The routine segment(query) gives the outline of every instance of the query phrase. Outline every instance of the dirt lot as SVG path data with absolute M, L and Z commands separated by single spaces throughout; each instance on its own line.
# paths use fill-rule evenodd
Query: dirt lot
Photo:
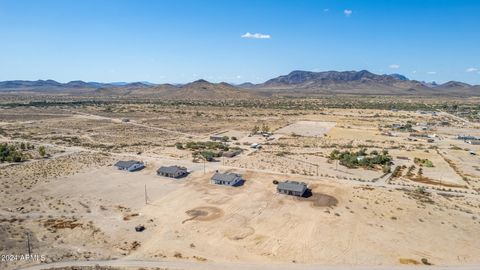
M 335 123 L 327 122 L 300 121 L 294 123 L 280 129 L 275 132 L 282 134 L 296 134 L 302 136 L 306 136 L 313 137 L 322 136 L 335 126 Z

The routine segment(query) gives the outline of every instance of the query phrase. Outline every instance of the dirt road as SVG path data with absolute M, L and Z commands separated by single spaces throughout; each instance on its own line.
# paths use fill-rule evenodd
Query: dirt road
M 351 269 L 356 270 L 395 270 L 406 269 L 453 270 L 473 270 L 480 269 L 480 266 L 392 266 L 329 266 L 309 264 L 299 264 L 257 263 L 232 263 L 202 262 L 176 261 L 159 261 L 137 260 L 108 260 L 104 261 L 83 261 L 61 262 L 35 265 L 18 269 L 20 270 L 42 270 L 52 268 L 75 266 L 93 266 L 130 267 L 134 267 L 153 268 L 158 267 L 171 269 L 192 270 L 222 270 L 226 269 L 233 270 L 308 270 L 347 270 Z

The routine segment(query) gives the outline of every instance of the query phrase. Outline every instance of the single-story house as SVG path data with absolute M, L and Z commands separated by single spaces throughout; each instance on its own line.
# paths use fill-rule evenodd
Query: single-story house
M 120 170 L 126 170 L 130 172 L 137 171 L 142 169 L 145 167 L 144 163 L 140 161 L 131 160 L 127 161 L 119 161 L 113 165 L 115 166 Z
M 286 181 L 278 183 L 277 188 L 277 192 L 283 194 L 297 196 L 301 197 L 304 196 L 304 195 L 308 188 L 307 189 L 307 184 L 303 182 L 291 181 Z
M 234 186 L 238 184 L 243 180 L 240 174 L 232 173 L 227 173 L 229 172 L 223 173 L 219 173 L 217 172 L 212 176 L 211 181 L 214 184 L 223 185 Z
M 174 178 L 178 178 L 186 176 L 188 174 L 187 169 L 188 168 L 177 166 L 161 166 L 157 171 L 157 175 L 162 176 Z

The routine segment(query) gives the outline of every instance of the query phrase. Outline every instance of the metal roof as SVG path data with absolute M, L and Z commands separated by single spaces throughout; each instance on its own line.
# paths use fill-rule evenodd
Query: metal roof
M 307 184 L 303 182 L 291 181 L 287 181 L 283 182 L 280 182 L 277 187 L 277 189 L 281 190 L 285 190 L 297 192 L 302 192 L 307 188 Z
M 118 161 L 114 166 L 121 168 L 127 169 L 131 167 L 136 164 L 143 164 L 143 162 L 132 160 L 128 160 L 130 161 Z
M 179 172 L 185 172 L 188 170 L 184 167 L 176 166 L 171 166 L 165 167 L 167 166 L 162 166 L 156 171 L 158 172 L 168 174 L 177 174 Z
M 240 180 L 241 179 L 241 175 L 234 173 L 215 173 L 212 177 L 211 179 L 217 181 L 222 181 L 231 182 L 236 180 Z

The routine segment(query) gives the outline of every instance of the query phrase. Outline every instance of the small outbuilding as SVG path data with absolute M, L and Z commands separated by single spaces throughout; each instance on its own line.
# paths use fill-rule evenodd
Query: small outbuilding
M 302 197 L 303 196 L 304 196 L 308 188 L 307 189 L 307 184 L 303 182 L 291 181 L 286 181 L 282 182 L 279 182 L 277 186 L 277 192 L 283 194 Z
M 113 165 L 115 166 L 120 170 L 126 170 L 130 172 L 137 171 L 142 169 L 145 168 L 145 167 L 144 163 L 140 161 L 130 160 L 128 161 L 119 161 Z
M 210 138 L 211 141 L 224 141 L 225 139 L 225 137 L 221 135 L 211 135 Z
M 241 152 L 241 150 L 231 150 L 229 151 L 223 152 L 223 157 L 227 157 L 231 158 L 236 156 L 240 154 Z
M 188 174 L 187 169 L 188 168 L 177 166 L 161 166 L 157 171 L 157 175 L 162 176 L 173 178 L 180 178 L 185 176 Z
M 222 185 L 235 186 L 239 185 L 243 180 L 240 174 L 232 173 L 219 173 L 217 172 L 212 176 L 211 181 L 214 184 Z

